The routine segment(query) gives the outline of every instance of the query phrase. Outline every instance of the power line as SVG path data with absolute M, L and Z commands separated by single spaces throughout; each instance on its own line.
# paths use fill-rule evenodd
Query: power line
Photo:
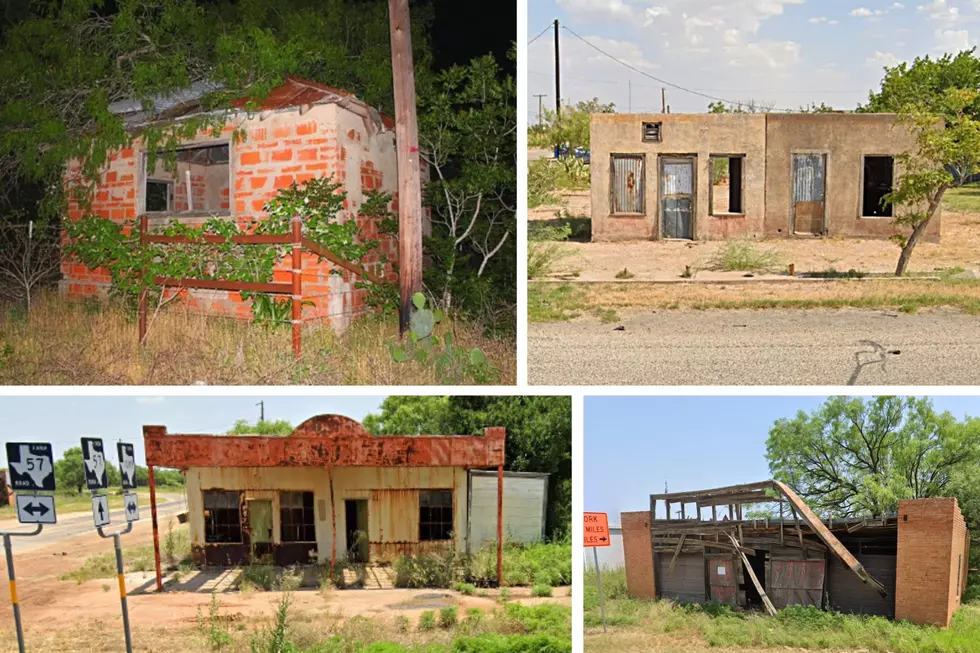
M 553 28 L 550 24 L 544 28 L 540 33 L 528 42 L 528 46 L 532 44 L 539 38 L 549 30 Z
M 589 41 L 567 26 L 563 25 L 561 27 L 567 31 L 590 47 L 611 59 L 637 73 L 663 84 L 685 92 L 715 101 L 721 102 L 726 104 L 738 106 L 746 104 L 746 101 L 734 101 L 700 92 L 657 77 L 639 69 L 632 65 L 617 58 Z

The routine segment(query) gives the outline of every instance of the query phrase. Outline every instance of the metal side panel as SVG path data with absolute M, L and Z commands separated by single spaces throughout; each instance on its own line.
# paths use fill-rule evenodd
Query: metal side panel
M 769 594 L 773 604 L 778 610 L 790 605 L 797 605 L 821 607 L 825 573 L 825 560 L 801 560 L 775 559 L 771 561 L 769 584 Z
M 875 615 L 893 618 L 895 605 L 896 555 L 872 554 L 863 554 L 856 557 L 864 567 L 884 584 L 888 595 L 882 596 L 860 580 L 837 558 L 831 559 L 828 571 L 828 607 L 844 613 Z
M 735 604 L 737 599 L 737 582 L 734 556 L 730 554 L 723 555 L 712 555 L 706 556 L 706 563 L 708 567 L 708 572 L 710 595 L 711 601 Z
M 656 553 L 656 572 L 655 576 L 658 597 L 688 603 L 700 603 L 706 601 L 705 590 L 705 575 L 704 558 L 701 553 L 679 553 L 673 571 L 668 574 L 673 553 Z
M 612 214 L 633 214 L 640 215 L 644 214 L 644 159 L 642 155 L 612 155 L 611 162 L 611 186 Z

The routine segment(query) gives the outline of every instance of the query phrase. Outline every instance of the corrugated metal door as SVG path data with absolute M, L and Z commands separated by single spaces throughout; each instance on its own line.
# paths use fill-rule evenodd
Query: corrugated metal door
M 392 552 L 413 551 L 412 544 L 418 543 L 419 505 L 419 489 L 393 490 L 372 490 L 368 509 L 369 531 L 372 559 L 379 557 L 386 557 Z
M 821 560 L 794 560 L 772 559 L 769 577 L 769 594 L 773 604 L 778 610 L 789 605 L 821 606 L 825 572 L 825 562 Z
M 865 614 L 894 617 L 896 566 L 896 556 L 880 554 L 861 554 L 855 556 L 872 577 L 881 582 L 885 587 L 887 594 L 884 598 L 872 587 L 862 581 L 836 557 L 832 558 L 828 572 L 828 595 L 829 607 L 844 613 Z
M 808 234 L 822 234 L 824 230 L 826 173 L 826 156 L 822 154 L 793 154 L 793 186 L 794 232 Z
M 644 177 L 645 163 L 643 155 L 612 155 L 611 160 L 611 201 L 613 214 L 645 214 L 644 205 Z
M 532 542 L 542 540 L 544 536 L 548 480 L 547 476 L 523 476 L 504 473 L 503 523 L 505 542 Z M 469 548 L 474 552 L 487 543 L 497 541 L 497 479 L 495 473 L 489 474 L 472 470 L 469 474 Z
M 661 192 L 663 223 L 662 231 L 664 238 L 693 239 L 694 175 L 694 158 L 689 158 L 663 159 L 662 169 Z
M 708 567 L 710 597 L 711 601 L 735 604 L 737 595 L 737 585 L 735 564 L 733 555 L 711 555 L 706 558 L 706 563 Z
M 683 553 L 679 554 L 672 573 L 668 574 L 673 553 L 656 553 L 656 570 L 655 577 L 658 597 L 684 602 L 695 602 L 700 603 L 706 601 L 705 590 L 705 577 L 704 556 L 700 553 Z

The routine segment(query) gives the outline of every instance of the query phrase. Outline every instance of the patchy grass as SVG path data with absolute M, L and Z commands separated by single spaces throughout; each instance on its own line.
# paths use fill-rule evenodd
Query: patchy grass
M 776 251 L 771 249 L 767 250 L 759 248 L 755 243 L 741 239 L 732 239 L 727 241 L 713 256 L 708 264 L 710 269 L 726 271 L 769 272 L 774 271 L 783 267 L 782 259 Z
M 135 315 L 116 303 L 68 298 L 52 292 L 40 298 L 28 318 L 15 311 L 0 311 L 0 383 L 32 385 L 181 385 L 204 384 L 213 385 L 368 384 L 372 385 L 439 384 L 443 382 L 433 365 L 414 362 L 398 363 L 392 359 L 388 345 L 398 337 L 396 316 L 369 316 L 357 320 L 341 335 L 326 327 L 306 326 L 303 333 L 303 358 L 294 361 L 289 330 L 264 327 L 229 318 L 209 317 L 189 312 L 179 304 L 167 308 L 152 320 L 147 345 L 138 346 Z M 500 371 L 500 384 L 515 384 L 517 355 L 513 338 L 489 338 L 475 325 L 447 320 L 437 326 L 437 334 L 453 331 L 455 346 L 482 349 L 491 363 Z
M 943 210 L 954 211 L 969 213 L 980 213 L 980 185 L 976 184 L 971 184 L 961 187 L 947 190 L 943 198 Z
M 608 633 L 603 635 L 595 576 L 591 571 L 585 575 L 584 600 L 586 635 L 585 649 L 591 653 L 628 653 L 653 650 L 704 651 L 719 647 L 735 651 L 798 650 L 865 651 L 876 653 L 975 653 L 980 650 L 980 606 L 966 605 L 956 614 L 949 630 L 894 621 L 882 618 L 840 614 L 812 608 L 790 607 L 771 618 L 757 613 L 737 612 L 723 604 L 681 605 L 668 601 L 647 601 L 629 598 L 626 592 L 624 570 L 603 569 L 602 580 Z
M 80 568 L 59 576 L 61 581 L 74 581 L 80 584 L 89 580 L 116 577 L 115 552 L 87 557 Z M 151 544 L 135 547 L 122 547 L 124 572 L 136 572 L 151 571 L 155 569 L 154 552 Z M 172 563 L 168 566 L 173 567 L 189 562 L 191 558 L 190 536 L 186 524 L 170 531 L 172 550 Z M 168 561 L 165 556 L 163 560 L 165 565 Z
M 329 609 L 301 610 L 290 605 L 288 599 L 280 602 L 280 609 L 273 616 L 225 614 L 220 595 L 215 595 L 212 606 L 198 617 L 198 624 L 182 627 L 145 627 L 138 620 L 133 626 L 133 649 L 141 651 L 180 651 L 188 653 L 210 653 L 217 651 L 275 650 L 304 653 L 571 653 L 571 608 L 553 605 L 524 606 L 514 603 L 474 616 L 468 611 L 466 619 L 452 620 L 449 614 L 424 613 L 418 624 L 412 624 L 402 615 L 386 615 L 372 618 L 361 616 L 348 618 Z M 121 646 L 119 624 L 110 620 L 96 619 L 76 627 L 59 629 L 28 626 L 26 637 L 32 650 L 101 651 L 112 641 L 111 647 Z M 17 643 L 12 636 L 0 639 L 0 653 L 15 653 Z M 282 647 L 270 647 L 281 636 Z M 446 626 L 437 628 L 441 616 Z
M 807 283 L 677 284 L 636 283 L 576 284 L 541 282 L 530 283 L 528 287 L 528 314 L 530 322 L 552 322 L 569 320 L 588 313 L 599 316 L 604 312 L 629 309 L 692 310 L 727 309 L 839 309 L 850 308 L 914 312 L 924 309 L 951 308 L 970 314 L 980 314 L 980 281 L 973 280 L 939 281 L 928 280 L 862 281 L 835 281 Z

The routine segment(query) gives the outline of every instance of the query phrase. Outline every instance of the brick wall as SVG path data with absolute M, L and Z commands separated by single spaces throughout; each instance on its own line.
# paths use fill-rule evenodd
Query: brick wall
M 898 547 L 896 561 L 895 618 L 921 624 L 932 624 L 944 627 L 948 626 L 953 614 L 959 607 L 963 588 L 963 567 L 967 564 L 966 527 L 955 498 L 932 498 L 900 501 L 898 513 Z
M 282 188 L 316 177 L 333 177 L 348 194 L 340 220 L 355 219 L 367 190 L 384 190 L 396 197 L 393 209 L 397 211 L 397 172 L 393 131 L 383 131 L 350 110 L 331 104 L 314 106 L 301 115 L 298 109 L 262 115 L 239 114 L 225 126 L 219 140 L 204 132 L 188 144 L 228 142 L 234 129 L 244 130 L 244 142 L 230 144 L 231 190 L 222 189 L 222 204 L 228 207 L 228 218 L 242 225 L 267 216 L 262 207 Z M 368 310 L 366 304 L 367 291 L 355 287 L 358 277 L 312 255 L 303 255 L 303 295 L 311 304 L 303 307 L 303 319 L 344 329 L 350 321 Z M 141 208 L 139 167 L 144 155 L 138 142 L 133 147 L 112 153 L 92 204 L 92 213 L 120 222 L 136 218 Z M 197 291 L 183 292 L 188 310 L 247 318 L 251 316 L 250 302 L 245 302 L 237 292 Z M 73 296 L 106 292 L 111 279 L 105 270 L 91 270 L 67 258 L 62 263 L 62 290 Z M 393 282 L 396 278 L 393 265 L 397 263 L 397 243 L 391 238 L 384 238 L 378 251 L 365 261 L 370 270 L 383 254 L 390 260 L 382 275 Z M 274 281 L 291 282 L 289 255 L 274 268 Z M 380 238 L 376 221 L 364 220 L 361 225 L 366 238 Z M 68 206 L 68 219 L 80 219 L 84 211 L 75 201 Z M 186 206 L 186 188 L 175 184 L 175 201 Z M 190 224 L 200 224 L 203 218 L 178 218 Z M 199 202 L 197 185 L 192 181 L 195 202 Z M 68 169 L 69 186 L 75 170 Z M 167 221 L 153 219 L 151 227 Z
M 621 513 L 622 538 L 628 591 L 631 597 L 656 599 L 652 543 L 650 528 L 650 514 L 648 511 Z

